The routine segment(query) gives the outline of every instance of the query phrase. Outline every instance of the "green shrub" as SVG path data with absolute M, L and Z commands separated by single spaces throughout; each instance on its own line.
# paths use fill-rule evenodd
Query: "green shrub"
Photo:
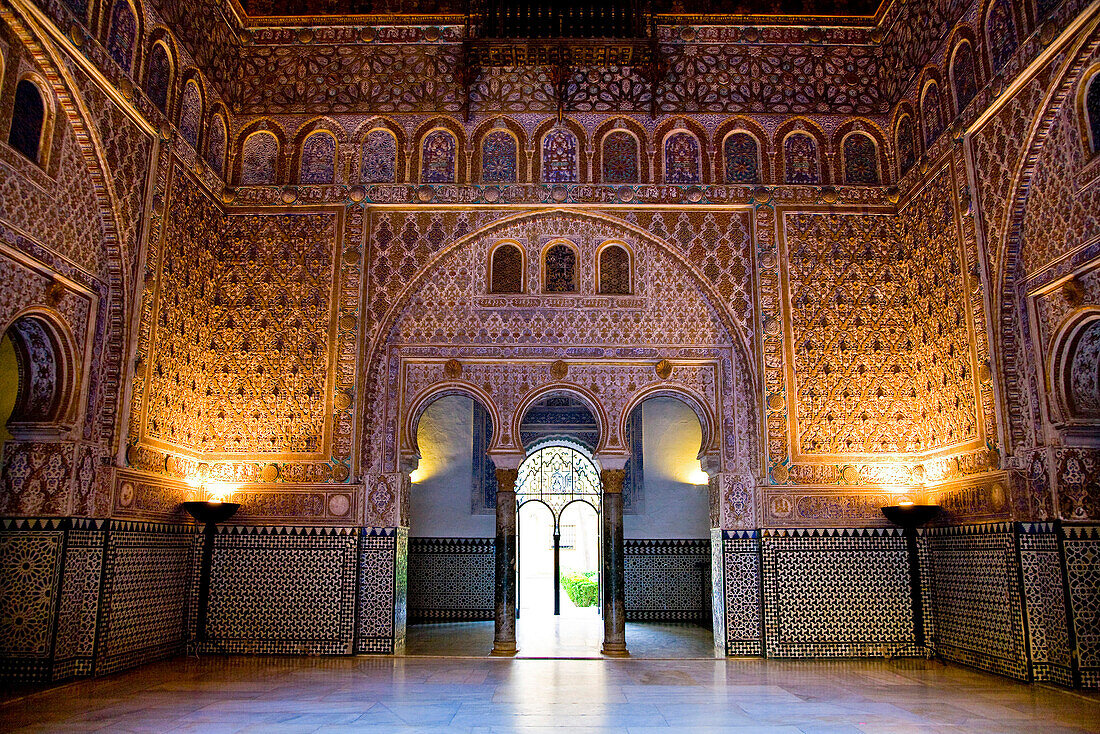
M 594 580 L 595 572 L 563 571 L 560 578 L 561 583 L 573 604 L 578 607 L 591 607 L 596 605 L 598 600 L 598 582 Z

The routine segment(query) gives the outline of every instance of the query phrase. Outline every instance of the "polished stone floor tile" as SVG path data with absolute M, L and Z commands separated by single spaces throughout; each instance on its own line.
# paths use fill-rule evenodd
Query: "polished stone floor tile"
M 560 732 L 634 734 L 687 731 L 697 734 L 995 734 L 1086 734 L 1100 731 L 1100 700 L 923 660 L 805 661 L 744 659 L 587 660 L 391 657 L 304 658 L 216 657 L 167 661 L 106 678 L 79 682 L 0 705 L 0 732 L 266 732 L 274 734 L 361 732 Z

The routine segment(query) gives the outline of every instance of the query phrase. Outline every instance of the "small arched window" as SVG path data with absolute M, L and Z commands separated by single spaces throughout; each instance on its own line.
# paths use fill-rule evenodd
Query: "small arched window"
M 522 253 L 517 246 L 510 244 L 499 245 L 493 252 L 491 258 L 490 293 L 503 294 L 523 293 L 523 258 Z
M 896 141 L 899 171 L 904 174 L 912 167 L 916 159 L 916 146 L 912 122 L 912 118 L 907 114 L 901 117 L 898 123 L 896 137 Z
M 1016 28 L 1013 16 L 1011 0 L 993 0 L 990 6 L 987 18 L 986 29 L 993 69 L 1000 70 L 1007 62 L 1016 50 L 1018 43 Z
M 205 159 L 210 168 L 220 176 L 224 176 L 224 162 L 226 157 L 227 135 L 226 123 L 222 114 L 213 114 L 207 134 Z
M 171 67 L 167 51 L 163 43 L 156 43 L 152 47 L 148 58 L 145 89 L 150 99 L 161 112 L 167 113 L 169 91 L 171 83 Z
M 35 163 L 41 163 L 42 136 L 45 119 L 45 107 L 39 87 L 28 79 L 22 79 L 16 87 L 9 141 L 10 146 Z
M 576 182 L 578 178 L 577 138 L 571 131 L 565 128 L 554 128 L 547 132 L 542 141 L 542 163 L 543 181 L 550 183 L 559 183 Z
M 261 131 L 250 134 L 243 144 L 241 167 L 241 185 L 270 185 L 276 182 L 279 146 L 277 138 L 271 132 Z
M 135 15 L 129 3 L 125 0 L 116 0 L 112 8 L 109 24 L 107 40 L 107 48 L 109 55 L 128 73 L 132 70 L 133 57 L 137 36 L 137 23 Z
M 1090 149 L 1091 153 L 1100 153 L 1100 71 L 1094 74 L 1089 82 L 1085 93 L 1084 106 L 1085 123 L 1088 131 Z
M 874 142 L 868 135 L 861 133 L 853 133 L 844 138 L 843 151 L 843 159 L 845 178 L 845 183 L 852 185 L 878 185 L 880 181 L 878 166 L 877 148 Z
M 964 40 L 958 44 L 953 55 L 950 70 L 950 75 L 955 98 L 956 108 L 961 113 L 977 93 L 977 70 L 972 47 L 968 41 Z
M 760 182 L 759 163 L 759 148 L 756 138 L 746 132 L 734 132 L 726 137 L 723 149 L 725 179 L 727 184 L 751 184 Z
M 299 182 L 303 184 L 330 184 L 334 182 L 337 144 L 333 135 L 326 131 L 316 131 L 307 136 L 302 145 L 299 169 Z
M 817 144 L 813 137 L 805 133 L 793 133 L 785 138 L 783 147 L 785 167 L 785 181 L 789 184 L 817 184 L 821 183 L 820 164 L 818 159 Z
M 549 293 L 573 293 L 577 292 L 576 252 L 569 246 L 565 244 L 557 244 L 547 248 L 544 260 L 544 275 L 545 291 Z
M 696 184 L 701 181 L 700 152 L 699 143 L 695 136 L 686 131 L 680 131 L 669 135 L 665 142 L 665 148 L 664 152 L 665 162 L 664 176 L 665 182 L 675 184 Z
M 601 250 L 598 261 L 599 271 L 599 293 L 610 295 L 629 295 L 632 291 L 631 287 L 630 256 L 624 247 L 617 245 L 609 245 Z
M 938 86 L 935 82 L 931 82 L 926 86 L 922 102 L 921 109 L 925 134 L 925 143 L 926 149 L 931 147 L 944 129 L 944 118 L 942 104 L 939 92 Z
M 185 85 L 181 99 L 180 108 L 179 130 L 182 136 L 192 147 L 197 149 L 203 114 L 203 103 L 201 91 L 196 80 L 190 78 Z
M 456 167 L 457 145 L 454 135 L 447 130 L 437 129 L 428 133 L 423 140 L 421 163 L 421 182 L 426 183 L 454 183 L 456 179 Z
M 362 145 L 360 168 L 360 183 L 394 183 L 396 179 L 397 144 L 395 136 L 390 131 L 380 128 L 376 128 L 369 131 Z
M 515 137 L 505 129 L 491 130 L 484 138 L 482 142 L 481 159 L 481 179 L 483 183 L 512 183 L 516 181 L 518 144 Z
M 602 170 L 604 183 L 621 184 L 628 184 L 639 183 L 639 166 L 638 157 L 639 147 L 637 139 L 630 133 L 624 130 L 614 130 L 604 137 L 602 147 Z

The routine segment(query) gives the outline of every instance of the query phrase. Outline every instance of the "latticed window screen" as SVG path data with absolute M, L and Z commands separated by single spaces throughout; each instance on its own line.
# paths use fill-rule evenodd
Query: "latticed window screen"
M 499 246 L 492 254 L 490 293 L 522 293 L 522 255 L 518 247 L 508 244 Z
M 577 291 L 576 270 L 576 254 L 569 246 L 562 244 L 552 246 L 545 254 L 545 291 L 553 293 L 571 293 Z
M 616 245 L 606 247 L 600 254 L 599 263 L 599 290 L 600 294 L 626 295 L 631 293 L 629 255 L 625 249 Z
M 593 462 L 580 452 L 567 446 L 548 446 L 533 453 L 520 466 L 516 486 L 518 506 L 530 500 L 543 501 L 558 518 L 566 505 L 577 500 L 584 501 L 599 510 L 601 492 L 599 475 Z

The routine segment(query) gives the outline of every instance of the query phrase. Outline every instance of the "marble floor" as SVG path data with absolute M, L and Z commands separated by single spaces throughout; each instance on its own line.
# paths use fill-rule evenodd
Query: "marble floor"
M 358 657 L 323 658 L 209 657 L 166 661 L 110 677 L 75 683 L 0 706 L 0 731 L 11 732 L 350 732 L 668 732 L 673 731 L 784 734 L 872 734 L 1019 732 L 1027 734 L 1062 734 L 1100 731 L 1100 702 L 1077 695 L 924 660 L 866 661 L 692 660 L 581 660 Z
M 517 658 L 602 658 L 603 620 L 595 614 L 575 614 L 556 617 L 541 615 L 521 615 L 517 622 Z M 626 623 L 626 634 L 628 649 L 633 657 L 649 659 L 675 659 L 714 658 L 713 638 L 710 628 L 688 623 Z M 492 647 L 494 622 L 473 622 L 416 624 L 408 626 L 406 654 L 420 656 L 484 657 Z

